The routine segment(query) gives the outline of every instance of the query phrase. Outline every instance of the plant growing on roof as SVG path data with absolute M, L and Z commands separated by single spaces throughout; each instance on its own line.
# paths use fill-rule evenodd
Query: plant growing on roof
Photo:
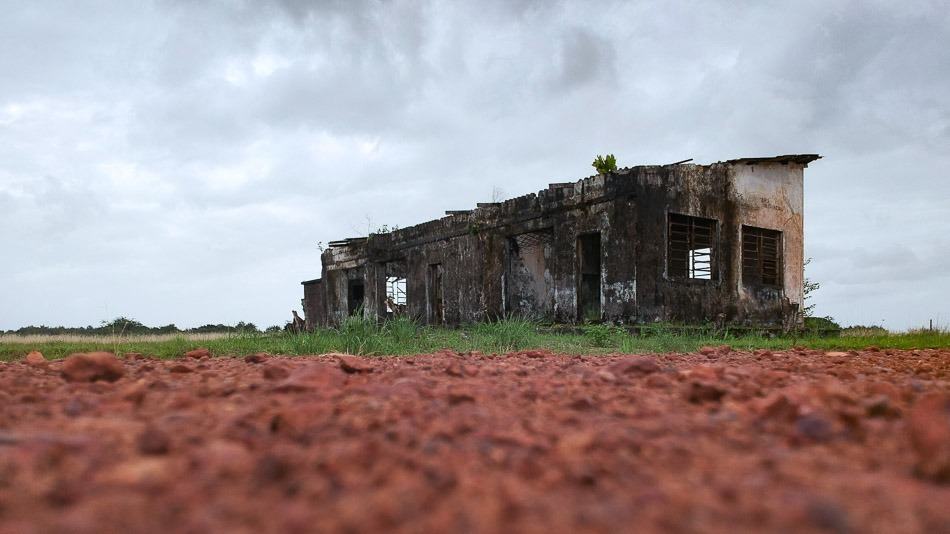
M 613 154 L 608 154 L 605 156 L 601 155 L 597 155 L 593 161 L 592 165 L 599 174 L 607 174 L 611 172 L 615 172 L 617 170 L 616 159 Z

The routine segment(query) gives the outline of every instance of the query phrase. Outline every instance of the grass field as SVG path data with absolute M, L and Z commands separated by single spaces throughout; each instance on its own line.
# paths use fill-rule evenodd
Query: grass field
M 176 357 L 191 349 L 205 347 L 217 355 L 241 355 L 259 352 L 294 355 L 340 352 L 369 355 L 401 355 L 423 353 L 444 349 L 498 353 L 527 349 L 545 349 L 566 353 L 617 353 L 690 352 L 703 346 L 727 344 L 736 349 L 785 349 L 797 346 L 825 350 L 859 349 L 871 346 L 902 349 L 950 347 L 950 334 L 947 330 L 861 336 L 821 337 L 812 335 L 772 337 L 748 334 L 679 333 L 671 329 L 657 328 L 644 335 L 632 335 L 619 328 L 605 325 L 588 325 L 566 333 L 555 333 L 529 321 L 514 319 L 473 325 L 458 329 L 419 326 L 406 319 L 399 319 L 383 324 L 352 318 L 336 329 L 325 329 L 303 334 L 214 334 L 123 336 L 0 336 L 0 361 L 19 359 L 31 350 L 39 350 L 48 358 L 61 358 L 71 353 L 104 350 L 118 353 L 136 352 L 166 358 Z

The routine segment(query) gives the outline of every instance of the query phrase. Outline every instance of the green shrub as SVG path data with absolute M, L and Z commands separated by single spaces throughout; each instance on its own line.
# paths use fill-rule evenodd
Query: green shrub
M 840 335 L 847 337 L 859 337 L 882 336 L 888 335 L 889 333 L 886 329 L 880 326 L 872 326 L 854 325 L 842 329 Z
M 587 324 L 582 327 L 583 334 L 585 338 L 592 346 L 602 348 L 618 348 L 627 334 L 622 328 L 609 324 L 604 323 L 602 324 Z
M 612 153 L 605 156 L 597 155 L 592 164 L 598 174 L 608 174 L 617 170 L 616 158 Z
M 841 332 L 841 326 L 834 321 L 832 317 L 805 317 L 804 322 L 805 329 L 808 331 L 835 332 Z

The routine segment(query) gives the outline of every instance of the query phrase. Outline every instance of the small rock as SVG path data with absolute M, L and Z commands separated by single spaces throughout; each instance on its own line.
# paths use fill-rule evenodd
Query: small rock
M 866 391 L 870 395 L 883 395 L 888 397 L 893 401 L 901 399 L 903 395 L 902 391 L 899 388 L 892 384 L 887 382 L 873 382 L 867 385 Z
M 283 480 L 290 476 L 293 471 L 293 467 L 290 461 L 272 453 L 266 453 L 258 459 L 254 469 L 254 479 L 257 484 L 262 484 L 278 482 Z
M 93 382 L 99 380 L 114 382 L 123 376 L 125 372 L 122 362 L 109 352 L 93 352 L 91 353 L 76 353 L 69 356 L 62 365 L 61 373 L 64 379 L 71 382 Z
M 450 391 L 447 397 L 450 404 L 455 405 L 467 402 L 475 402 L 475 396 L 471 393 L 467 391 L 455 390 L 457 391 Z
M 647 377 L 646 381 L 646 385 L 651 388 L 662 389 L 668 388 L 671 384 L 671 380 L 667 377 L 660 374 L 652 374 Z
M 517 354 L 528 358 L 537 359 L 542 359 L 553 355 L 554 354 L 548 351 L 536 350 L 527 350 L 516 353 Z
M 913 405 L 907 420 L 909 436 L 917 456 L 916 470 L 920 476 L 939 482 L 950 482 L 950 394 L 940 393 L 932 393 L 924 396 Z
M 139 452 L 148 455 L 162 455 L 168 453 L 171 441 L 169 435 L 165 432 L 153 426 L 149 426 L 139 435 L 137 443 Z
M 714 383 L 720 380 L 722 368 L 703 365 L 699 365 L 679 372 L 684 376 L 692 380 Z
M 373 371 L 374 365 L 364 359 L 347 355 L 338 355 L 337 359 L 340 367 L 344 372 L 352 374 L 355 373 L 369 373 Z
M 715 383 L 711 382 L 693 380 L 687 385 L 686 396 L 688 401 L 693 403 L 712 402 L 718 402 L 727 393 L 726 389 Z
M 35 350 L 30 352 L 25 356 L 24 361 L 25 364 L 31 367 L 35 367 L 39 368 L 48 366 L 48 362 L 45 358 L 41 352 Z
M 608 367 L 609 371 L 615 375 L 630 374 L 649 374 L 657 372 L 661 370 L 661 368 L 654 359 L 646 357 L 632 357 L 616 362 Z
M 845 509 L 836 503 L 832 501 L 821 499 L 813 499 L 808 504 L 806 508 L 806 516 L 810 522 L 821 530 L 826 532 L 841 533 L 847 533 L 852 531 L 848 515 Z
M 91 403 L 79 398 L 72 398 L 63 406 L 63 413 L 69 417 L 76 417 L 89 411 L 93 406 Z
M 341 387 L 346 382 L 345 374 L 337 367 L 321 363 L 315 363 L 293 370 L 290 375 L 275 387 L 274 391 L 282 393 L 335 390 Z
M 187 358 L 196 359 L 200 359 L 207 358 L 211 357 L 211 351 L 206 348 L 199 348 L 194 350 L 188 351 L 183 355 Z
M 94 477 L 95 483 L 102 484 L 124 486 L 136 486 L 163 487 L 175 477 L 170 468 L 170 460 L 165 458 L 137 458 L 125 461 L 108 470 L 97 473 Z
M 595 406 L 593 402 L 589 398 L 585 397 L 580 397 L 575 399 L 569 404 L 570 408 L 580 411 L 585 411 L 593 409 Z
M 841 352 L 833 351 L 831 352 L 827 352 L 826 351 L 825 356 L 831 358 L 845 358 L 850 356 L 847 352 Z
M 880 394 L 867 399 L 864 403 L 865 410 L 868 417 L 885 417 L 892 418 L 899 417 L 901 412 L 899 408 L 893 403 L 888 395 Z
M 826 442 L 830 440 L 834 437 L 834 426 L 827 418 L 817 413 L 811 413 L 800 417 L 796 420 L 795 427 L 797 434 L 807 440 L 814 442 Z
M 176 364 L 169 368 L 169 372 L 181 374 L 182 373 L 190 373 L 194 371 L 191 367 L 181 364 Z
M 762 417 L 767 419 L 791 422 L 797 417 L 799 407 L 790 400 L 788 396 L 780 392 L 776 392 L 763 399 L 759 405 L 759 411 Z
M 148 385 L 145 379 L 140 379 L 135 382 L 124 387 L 119 393 L 120 398 L 138 405 L 142 403 L 147 392 Z
M 281 380 L 287 378 L 290 374 L 290 370 L 285 365 L 274 362 L 268 362 L 262 366 L 262 375 L 265 379 L 272 380 Z
M 464 372 L 461 362 L 457 361 L 451 361 L 445 368 L 445 373 L 450 376 L 459 377 L 463 377 L 465 373 Z
M 243 358 L 246 363 L 255 364 L 262 363 L 270 358 L 269 354 L 263 352 L 259 352 L 254 354 L 248 355 Z
M 708 346 L 702 346 L 698 351 L 700 354 L 708 356 L 717 354 L 718 350 L 716 347 Z
M 598 371 L 597 370 L 596 375 L 602 380 L 611 383 L 616 381 L 617 379 L 616 375 L 610 371 L 602 369 Z

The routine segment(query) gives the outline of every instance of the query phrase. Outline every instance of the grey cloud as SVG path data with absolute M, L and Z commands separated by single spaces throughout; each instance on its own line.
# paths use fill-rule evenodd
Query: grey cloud
M 930 314 L 949 313 L 943 300 L 925 295 L 950 295 L 950 280 L 941 275 L 949 244 L 934 237 L 950 214 L 949 145 L 950 18 L 941 2 L 850 2 L 657 4 L 642 2 L 313 2 L 277 0 L 269 2 L 204 2 L 104 3 L 94 6 L 31 3 L 8 8 L 0 26 L 0 137 L 0 246 L 24 260 L 0 263 L 0 329 L 31 323 L 87 324 L 121 313 L 157 324 L 250 320 L 260 324 L 279 323 L 300 298 L 298 281 L 318 276 L 317 242 L 364 232 L 368 226 L 413 224 L 488 199 L 495 185 L 513 196 L 590 174 L 593 154 L 613 151 L 623 165 L 813 151 L 827 155 L 806 172 L 806 252 L 815 258 L 808 273 L 826 284 L 816 297 L 820 310 L 846 322 L 888 319 L 888 327 L 913 326 Z M 64 304 L 48 306 L 52 294 Z
M 559 62 L 560 71 L 557 81 L 559 86 L 571 88 L 588 84 L 601 79 L 610 82 L 614 73 L 615 52 L 612 44 L 607 40 L 581 28 L 574 28 L 564 34 L 561 43 Z

